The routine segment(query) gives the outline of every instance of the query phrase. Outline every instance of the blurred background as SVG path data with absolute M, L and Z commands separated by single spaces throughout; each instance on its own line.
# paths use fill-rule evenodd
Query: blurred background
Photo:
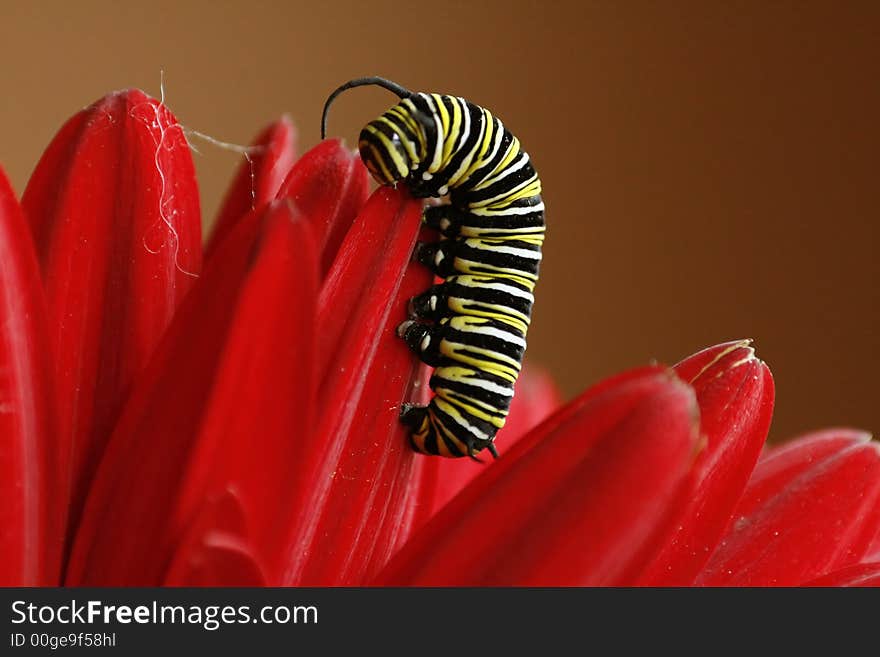
M 838 424 L 880 430 L 878 363 L 878 155 L 880 151 L 880 3 L 868 2 L 483 2 L 226 2 L 9 2 L 0 3 L 0 160 L 20 195 L 40 154 L 66 117 L 113 89 L 138 86 L 158 98 L 161 69 L 165 72 L 166 102 L 184 125 L 222 140 L 244 144 L 267 122 L 289 112 L 299 128 L 301 152 L 318 142 L 320 110 L 329 91 L 350 78 L 378 73 L 413 89 L 458 94 L 495 111 L 519 137 L 543 178 L 549 230 L 527 360 L 551 371 L 569 397 L 604 376 L 654 360 L 671 363 L 707 345 L 749 336 L 776 376 L 777 404 L 771 439 L 781 440 L 807 430 Z M 360 89 L 338 99 L 329 130 L 354 145 L 361 126 L 394 103 L 394 97 L 378 89 Z M 239 159 L 232 153 L 201 144 L 196 160 L 207 227 Z

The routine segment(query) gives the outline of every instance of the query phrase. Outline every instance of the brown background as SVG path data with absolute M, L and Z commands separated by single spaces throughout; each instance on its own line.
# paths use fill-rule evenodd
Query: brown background
M 880 3 L 538 2 L 277 2 L 0 2 L 0 159 L 20 193 L 37 158 L 65 117 L 108 91 L 134 85 L 158 96 L 160 68 L 166 70 L 166 101 L 185 125 L 224 140 L 245 143 L 264 123 L 287 111 L 299 124 L 303 149 L 317 143 L 320 107 L 331 88 L 352 77 L 378 73 L 417 90 L 456 93 L 495 110 L 520 137 L 543 176 L 549 231 L 528 359 L 550 368 L 569 395 L 608 374 L 655 359 L 671 363 L 703 346 L 737 337 L 752 337 L 776 376 L 778 394 L 773 439 L 832 424 L 880 427 L 878 364 L 877 222 L 880 97 Z M 367 89 L 345 95 L 335 107 L 330 130 L 354 143 L 360 126 L 393 102 L 383 91 Z M 211 217 L 237 158 L 205 145 L 197 157 L 206 221 Z

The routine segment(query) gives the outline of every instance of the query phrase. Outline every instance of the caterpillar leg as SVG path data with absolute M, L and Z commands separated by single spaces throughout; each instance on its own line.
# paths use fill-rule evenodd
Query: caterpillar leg
M 442 278 L 447 278 L 455 273 L 454 264 L 457 241 L 445 239 L 433 242 L 418 242 L 412 258 L 428 267 L 433 273 Z
M 448 312 L 447 301 L 447 296 L 445 284 L 434 285 L 425 292 L 410 299 L 408 306 L 409 317 L 413 319 L 420 319 L 437 321 L 443 317 Z
M 449 204 L 445 204 L 426 208 L 423 215 L 424 224 L 431 229 L 437 230 L 447 238 L 453 238 L 458 236 L 462 219 L 467 217 L 466 214 Z
M 427 417 L 427 406 L 422 406 L 414 404 L 404 403 L 401 407 L 401 411 L 399 417 L 401 422 L 413 432 L 419 431 L 423 426 Z
M 409 348 L 425 363 L 430 366 L 435 367 L 440 364 L 441 358 L 439 347 L 444 326 L 424 324 L 411 320 L 407 320 L 400 324 L 397 329 L 398 336 L 403 338 Z
M 404 403 L 401 407 L 399 418 L 401 422 L 409 431 L 409 439 L 410 445 L 415 452 L 425 453 L 429 453 L 425 442 L 428 435 L 432 433 L 432 428 L 430 424 L 428 407 L 408 403 Z M 436 446 L 436 441 L 431 444 Z

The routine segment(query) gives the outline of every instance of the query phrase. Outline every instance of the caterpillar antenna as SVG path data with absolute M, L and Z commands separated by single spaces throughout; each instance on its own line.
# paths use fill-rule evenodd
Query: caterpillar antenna
M 327 121 L 329 109 L 332 103 L 342 92 L 355 87 L 374 85 L 379 86 L 392 92 L 402 99 L 411 96 L 412 92 L 400 85 L 384 78 L 376 76 L 371 76 L 351 80 L 342 85 L 332 92 L 326 101 L 322 112 L 321 129 L 321 139 L 325 139 Z

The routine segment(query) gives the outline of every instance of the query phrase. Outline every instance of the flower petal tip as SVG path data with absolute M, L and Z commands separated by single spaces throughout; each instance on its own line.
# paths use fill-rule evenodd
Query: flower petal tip
M 752 338 L 747 338 L 723 343 L 704 349 L 676 364 L 674 369 L 682 379 L 693 385 L 699 378 L 720 377 L 741 366 L 755 363 L 763 366 L 763 362 L 757 357 Z

